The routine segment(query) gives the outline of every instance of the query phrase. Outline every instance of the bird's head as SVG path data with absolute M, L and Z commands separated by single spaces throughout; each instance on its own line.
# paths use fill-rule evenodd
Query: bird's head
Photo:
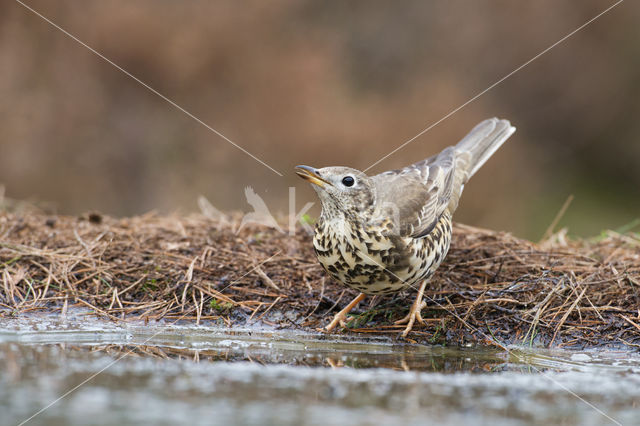
M 327 167 L 318 169 L 302 165 L 296 167 L 296 174 L 302 178 L 310 182 L 318 194 L 323 206 L 323 214 L 329 218 L 342 216 L 361 217 L 373 211 L 376 196 L 374 183 L 365 173 L 348 167 Z

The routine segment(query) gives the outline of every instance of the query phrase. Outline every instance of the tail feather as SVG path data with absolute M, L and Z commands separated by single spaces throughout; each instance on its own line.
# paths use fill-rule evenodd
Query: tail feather
M 477 172 L 480 168 L 495 152 L 516 130 L 508 120 L 504 120 L 493 118 L 484 121 L 480 123 L 465 136 L 455 147 L 456 152 L 467 152 L 471 154 L 471 157 L 466 175 L 467 180 Z

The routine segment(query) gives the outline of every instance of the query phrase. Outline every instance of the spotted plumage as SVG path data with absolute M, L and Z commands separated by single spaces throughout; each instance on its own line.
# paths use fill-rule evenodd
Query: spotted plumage
M 342 222 L 320 219 L 317 224 L 313 243 L 315 252 L 321 265 L 332 277 L 348 286 L 368 295 L 387 294 L 405 289 L 417 281 L 429 278 L 437 268 L 448 251 L 451 234 L 451 216 L 446 213 L 441 216 L 432 232 L 423 238 L 401 237 L 390 232 L 385 224 L 372 225 L 346 221 Z M 345 233 L 344 226 L 349 228 Z
M 297 174 L 313 183 L 322 203 L 322 214 L 316 225 L 313 243 L 319 262 L 330 275 L 340 282 L 362 293 L 337 315 L 326 330 L 331 330 L 338 324 L 344 324 L 345 314 L 367 295 L 388 294 L 420 284 L 417 297 L 408 316 L 402 321 L 408 323 L 403 335 L 410 331 L 415 320 L 422 322 L 420 311 L 424 305 L 422 294 L 428 280 L 447 254 L 451 238 L 451 216 L 456 209 L 464 186 L 471 177 L 516 129 L 507 121 L 494 118 L 481 123 L 456 145 L 445 149 L 439 154 L 405 168 L 386 172 L 370 177 L 360 171 L 345 167 L 329 167 L 317 169 L 306 166 L 297 166 Z

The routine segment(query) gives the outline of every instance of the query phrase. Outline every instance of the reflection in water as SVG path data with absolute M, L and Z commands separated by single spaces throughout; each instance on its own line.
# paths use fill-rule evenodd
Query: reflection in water
M 0 330 L 0 424 L 19 424 L 75 387 L 82 385 L 33 419 L 29 424 L 65 425 L 70 424 L 238 424 L 420 424 L 426 420 L 438 424 L 491 423 L 607 424 L 610 420 L 570 393 L 567 388 L 625 425 L 640 418 L 640 363 L 634 354 L 523 351 L 522 347 L 509 353 L 491 347 L 453 348 L 402 344 L 387 337 L 330 336 L 283 331 L 250 330 L 234 331 L 210 327 L 117 325 L 83 320 L 77 323 L 22 322 Z
M 252 357 L 252 362 L 218 362 L 242 360 L 234 350 L 216 351 L 147 346 L 46 344 L 40 345 L 0 343 L 0 408 L 4 424 L 18 424 L 71 389 L 90 379 L 78 389 L 35 418 L 33 424 L 134 424 L 143 421 L 150 424 L 339 424 L 420 423 L 426 419 L 443 424 L 486 423 L 517 421 L 527 423 L 606 424 L 605 418 L 557 384 L 573 390 L 624 424 L 637 418 L 640 395 L 640 380 L 634 375 L 603 375 L 548 371 L 552 380 L 539 375 L 508 371 L 489 374 L 404 372 L 380 368 L 372 369 L 291 367 L 290 364 L 334 363 L 379 367 L 386 363 L 395 369 L 404 361 L 407 365 L 419 362 L 419 355 L 385 356 L 372 363 L 363 362 L 367 357 L 352 358 L 347 351 L 328 355 L 315 354 L 311 357 L 283 355 L 277 365 L 265 365 L 277 359 L 263 354 Z M 472 368 L 504 368 L 505 363 L 458 360 L 450 363 L 427 354 L 422 360 L 430 360 L 432 368 L 456 368 L 467 365 Z
M 294 366 L 322 367 L 377 368 L 410 371 L 455 372 L 461 371 L 474 372 L 502 371 L 519 367 L 507 363 L 505 355 L 494 350 L 482 348 L 473 350 L 433 348 L 426 350 L 417 350 L 413 348 L 383 352 L 360 350 L 355 351 L 343 349 L 337 350 L 310 348 L 304 350 L 246 345 L 231 347 L 200 349 L 165 346 L 133 345 L 98 345 L 89 347 L 81 346 L 68 346 L 67 349 L 85 351 L 101 351 L 114 357 L 126 356 L 130 357 L 141 356 L 166 359 L 190 360 L 198 362 L 234 362 L 245 361 L 262 365 L 273 364 L 282 364 Z

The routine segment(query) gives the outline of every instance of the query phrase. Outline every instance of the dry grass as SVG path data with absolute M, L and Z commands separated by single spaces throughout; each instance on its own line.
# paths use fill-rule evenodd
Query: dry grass
M 71 304 L 89 308 L 96 314 L 114 320 L 128 319 L 205 321 L 214 319 L 230 326 L 259 322 L 284 327 L 318 328 L 355 294 L 326 277 L 314 258 L 309 237 L 301 230 L 293 237 L 268 228 L 248 228 L 235 235 L 233 222 L 207 220 L 204 216 L 164 217 L 152 214 L 120 220 L 96 215 L 80 218 L 28 213 L 0 213 L 0 318 L 43 309 L 66 310 Z M 427 326 L 417 326 L 410 336 L 415 341 L 460 343 L 464 341 L 518 343 L 558 346 L 640 345 L 640 236 L 607 232 L 595 241 L 568 241 L 560 232 L 538 245 L 509 235 L 456 224 L 450 253 L 427 290 L 428 308 L 423 311 Z M 362 305 L 352 321 L 353 331 L 375 333 L 395 333 L 402 330 L 391 323 L 405 314 L 415 292 L 404 292 L 393 298 L 381 298 L 375 306 Z

